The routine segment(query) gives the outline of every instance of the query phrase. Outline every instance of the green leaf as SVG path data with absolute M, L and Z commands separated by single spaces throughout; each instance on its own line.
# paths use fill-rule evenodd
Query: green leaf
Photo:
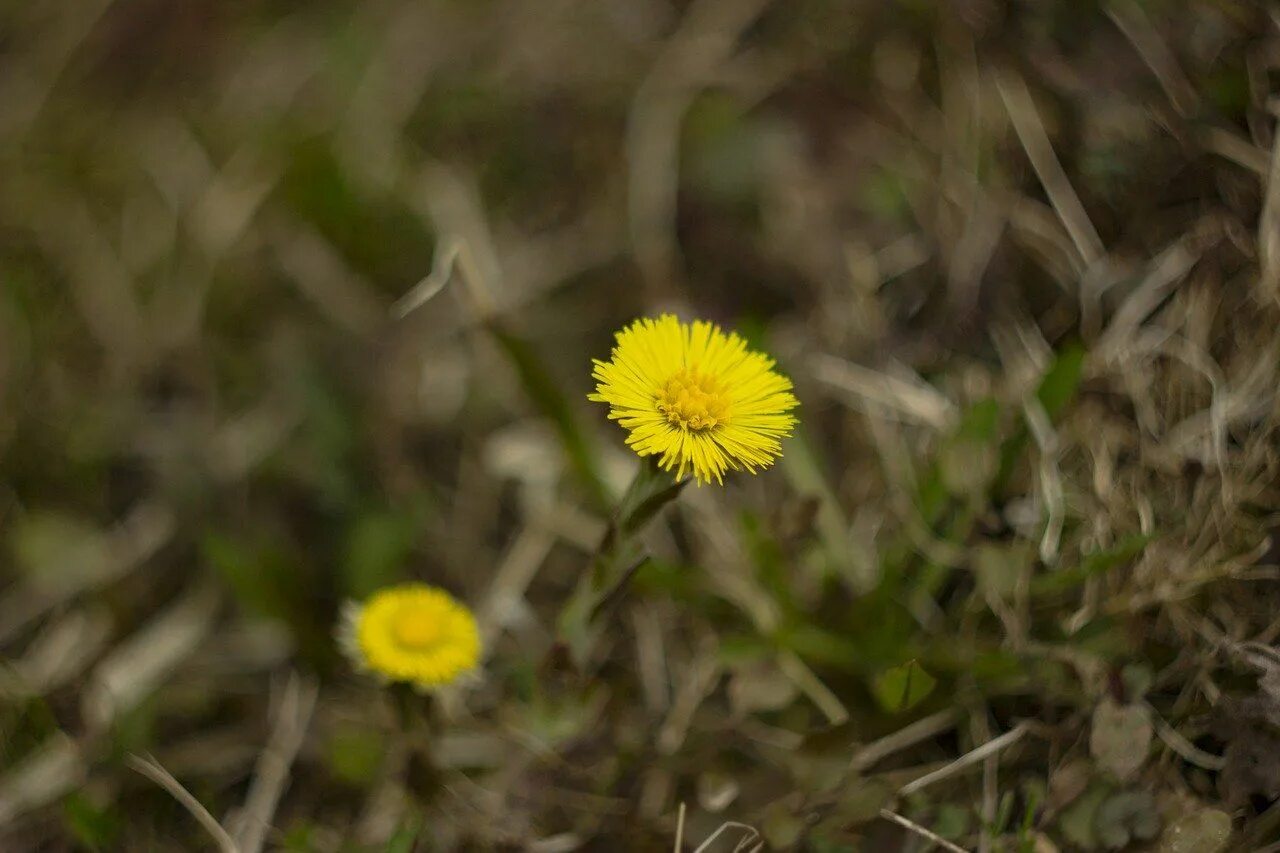
M 317 831 L 315 826 L 309 822 L 303 821 L 290 827 L 282 839 L 280 848 L 287 853 L 311 853 L 319 846 L 316 842 Z
M 831 631 L 811 623 L 801 623 L 777 632 L 776 641 L 780 647 L 794 652 L 807 660 L 853 672 L 861 670 L 863 658 L 859 644 L 842 634 Z
M 110 539 L 102 530 L 85 519 L 50 511 L 34 511 L 18 517 L 13 524 L 10 540 L 14 561 L 30 581 L 44 588 L 57 588 L 102 574 L 110 560 Z
M 281 581 L 285 570 L 283 555 L 269 545 L 255 547 L 235 538 L 216 532 L 209 532 L 201 542 L 203 555 L 232 589 L 239 603 L 249 611 L 290 622 L 293 609 L 293 589 Z
M 81 792 L 71 792 L 62 801 L 63 818 L 64 824 L 81 845 L 92 850 L 111 849 L 121 827 L 121 822 L 118 816 L 107 809 L 96 806 Z
M 878 218 L 893 221 L 908 221 L 911 215 L 912 208 L 910 200 L 911 194 L 905 169 L 896 169 L 891 165 L 871 171 L 861 183 L 858 201 L 861 207 L 869 211 Z
M 1066 347 L 1060 352 L 1042 378 L 1037 388 L 1036 397 L 1051 421 L 1055 423 L 1075 396 L 1082 377 L 1085 352 L 1077 343 Z M 994 491 L 999 492 L 1006 486 L 1031 438 L 1025 423 L 1013 438 L 1004 444 Z
M 416 513 L 375 510 L 359 515 L 346 530 L 343 563 L 341 569 L 346 595 L 362 600 L 378 589 L 395 582 L 401 578 L 404 565 L 413 549 L 418 529 Z
M 1082 377 L 1085 350 L 1078 345 L 1074 344 L 1063 349 L 1043 377 L 1037 389 L 1036 397 L 1052 421 L 1056 419 L 1074 398 Z
M 996 400 L 983 399 L 966 409 L 957 427 L 941 446 L 936 461 L 937 483 L 953 496 L 975 499 L 985 495 L 1000 466 L 999 437 L 1000 406 Z M 922 510 L 931 509 L 922 503 Z
M 381 765 L 387 750 L 385 739 L 378 731 L 363 726 L 347 725 L 335 732 L 325 745 L 324 759 L 329 771 L 337 778 L 352 785 L 361 786 L 370 784 Z
M 1108 789 L 1100 785 L 1094 785 L 1062 812 L 1058 820 L 1058 827 L 1064 838 L 1076 847 L 1086 850 L 1097 850 L 1098 840 L 1094 825 L 1098 811 L 1108 794 Z
M 1145 534 L 1131 534 L 1111 548 L 1088 555 L 1077 565 L 1040 575 L 1032 579 L 1029 590 L 1034 597 L 1064 592 L 1083 584 L 1088 578 L 1124 564 L 1137 557 L 1154 536 Z
M 648 494 L 625 516 L 619 522 L 620 529 L 625 536 L 635 536 L 669 503 L 674 500 L 687 485 L 688 479 L 679 482 L 661 483 L 656 485 L 656 490 Z
M 299 591 L 321 581 L 310 565 L 302 561 L 279 540 L 262 534 L 250 542 L 218 531 L 209 531 L 200 542 L 202 556 L 232 590 L 239 605 L 247 612 L 283 622 L 290 630 L 302 653 L 320 661 L 333 654 L 332 627 L 326 610 L 314 606 L 315 599 L 309 595 L 300 595 Z
M 778 800 L 766 807 L 760 822 L 760 831 L 773 849 L 789 849 L 798 842 L 806 827 L 806 822 L 788 800 Z
M 646 593 L 660 593 L 693 606 L 706 607 L 710 604 L 706 595 L 701 593 L 700 581 L 701 577 L 697 567 L 681 562 L 673 562 L 651 557 L 638 572 L 632 582 L 635 588 Z
M 982 542 L 973 547 L 972 564 L 979 588 L 986 594 L 1002 600 L 1012 600 L 1025 573 L 1029 574 L 1036 559 L 1034 546 L 1024 540 L 1015 540 L 1011 542 Z
M 717 646 L 717 658 L 726 666 L 731 668 L 773 659 L 776 653 L 774 646 L 756 634 L 726 633 L 719 638 Z
M 416 216 L 396 194 L 371 194 L 350 178 L 350 174 L 326 137 L 308 137 L 278 153 L 285 168 L 279 185 L 281 202 L 300 220 L 311 224 L 340 254 L 352 267 L 376 282 L 407 281 L 431 264 L 432 239 L 424 230 L 421 217 Z
M 952 803 L 945 803 L 940 805 L 932 829 L 936 834 L 950 841 L 957 841 L 969 833 L 972 822 L 972 812 L 968 807 Z
M 998 438 L 1001 408 L 997 400 L 986 398 L 973 403 L 964 413 L 953 437 L 961 440 L 988 443 Z
M 921 667 L 917 661 L 911 660 L 904 664 L 887 670 L 876 677 L 872 686 L 873 692 L 880 705 L 888 712 L 896 713 L 908 710 L 921 702 L 932 692 L 936 685 L 936 679 Z
M 360 440 L 357 416 L 360 406 L 353 393 L 317 364 L 306 361 L 293 379 L 305 411 L 296 437 L 270 459 L 270 464 L 283 467 L 285 475 L 313 490 L 321 504 L 331 510 L 345 510 L 357 499 L 359 491 L 356 472 L 359 468 Z
M 423 828 L 421 819 L 415 815 L 410 815 L 404 819 L 394 834 L 386 843 L 383 853 L 413 853 L 417 840 Z
M 612 540 L 607 536 L 602 546 L 602 551 L 640 532 L 657 514 L 664 507 L 679 494 L 688 483 L 688 479 L 677 482 L 670 473 L 661 468 L 656 455 L 642 459 L 631 481 L 613 513 L 611 529 Z

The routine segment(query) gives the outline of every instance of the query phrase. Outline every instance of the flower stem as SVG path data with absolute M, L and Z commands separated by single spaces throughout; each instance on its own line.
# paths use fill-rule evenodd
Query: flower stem
M 583 576 L 577 589 L 560 614 L 559 629 L 561 638 L 568 648 L 575 665 L 583 668 L 599 634 L 604 616 L 621 601 L 633 577 L 648 559 L 638 541 L 639 534 L 662 509 L 676 499 L 689 480 L 674 481 L 669 473 L 661 469 L 654 455 L 644 459 L 610 519 L 604 535 L 593 556 L 590 569 Z
M 434 799 L 439 789 L 438 771 L 433 757 L 433 741 L 439 726 L 439 712 L 435 697 L 420 692 L 405 684 L 396 683 L 389 686 L 388 690 L 396 725 L 396 741 L 408 758 L 405 783 L 407 791 L 419 806 L 426 806 Z

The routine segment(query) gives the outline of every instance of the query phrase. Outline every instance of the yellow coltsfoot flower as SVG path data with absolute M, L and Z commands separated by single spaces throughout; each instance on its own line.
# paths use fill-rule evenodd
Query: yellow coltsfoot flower
M 790 412 L 798 405 L 790 380 L 774 370 L 773 358 L 749 349 L 740 335 L 725 332 L 707 320 L 684 323 L 667 313 L 657 319 L 641 318 L 619 332 L 609 361 L 594 360 L 593 376 L 598 384 L 591 400 L 610 404 L 610 416 L 630 432 L 626 443 L 642 457 L 658 454 L 660 466 L 682 479 L 689 471 L 701 482 L 722 482 L 725 471 L 744 469 L 752 473 L 770 465 L 781 453 L 780 439 L 789 435 L 797 420 Z
M 377 591 L 363 604 L 350 603 L 344 616 L 342 638 L 344 649 L 357 668 L 371 672 L 388 681 L 408 683 L 424 691 L 446 686 L 473 671 L 479 663 L 481 646 L 477 625 L 472 612 L 443 590 L 420 583 L 407 583 Z

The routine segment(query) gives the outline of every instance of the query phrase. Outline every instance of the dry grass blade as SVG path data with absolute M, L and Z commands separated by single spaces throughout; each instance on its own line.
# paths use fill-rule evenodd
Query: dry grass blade
M 953 853 L 969 853 L 965 849 L 945 839 L 928 829 L 888 809 L 881 809 L 880 814 L 883 818 L 899 825 L 940 847 Z
M 236 833 L 237 846 L 244 853 L 257 853 L 262 847 L 269 825 L 288 782 L 289 771 L 303 743 L 318 696 L 318 686 L 313 679 L 303 679 L 291 672 L 279 701 L 276 720 L 268 743 L 259 758 L 242 813 L 236 817 L 239 829 Z
M 1107 14 L 1130 41 L 1151 69 L 1171 102 L 1180 113 L 1185 115 L 1193 111 L 1197 103 L 1196 90 L 1179 67 L 1175 56 L 1150 23 L 1139 4 L 1130 0 L 1117 0 L 1107 9 Z
M 1028 397 L 1023 406 L 1025 418 L 1040 455 L 1037 472 L 1039 484 L 1047 515 L 1045 528 L 1040 541 L 1039 551 L 1042 562 L 1051 566 L 1056 564 L 1065 520 L 1065 499 L 1058 459 L 1061 443 L 1044 408 L 1035 397 Z
M 852 395 L 855 400 L 868 402 L 874 405 L 877 411 L 890 410 L 906 420 L 924 424 L 938 430 L 945 430 L 955 423 L 958 415 L 955 405 L 944 395 L 931 387 L 922 380 L 911 381 L 863 367 L 848 361 L 825 355 L 818 355 L 811 361 L 813 375 L 823 383 Z
M 170 540 L 176 528 L 176 519 L 169 508 L 144 501 L 136 506 L 110 533 L 100 559 L 87 560 L 87 565 L 77 566 L 73 578 L 52 588 L 32 582 L 20 583 L 0 600 L 0 642 L 7 641 L 46 612 L 82 594 L 117 580 L 152 556 Z
M 661 714 L 669 708 L 671 696 L 666 647 L 663 633 L 662 612 L 655 606 L 642 604 L 632 607 L 629 612 L 637 649 L 637 668 L 646 707 L 654 714 Z
M 47 626 L 30 645 L 23 656 L 12 663 L 12 670 L 17 680 L 12 684 L 3 683 L 8 679 L 0 679 L 0 697 L 11 698 L 28 695 L 44 695 L 55 689 L 68 683 L 83 671 L 110 641 L 112 622 L 109 612 L 103 607 L 87 607 L 69 613 Z
M 413 295 L 409 305 L 420 304 L 424 295 L 429 299 L 433 287 L 443 280 L 445 263 L 458 266 L 471 303 L 474 319 L 483 322 L 494 316 L 506 298 L 502 264 L 482 202 L 470 177 L 442 164 L 431 162 L 424 166 L 420 175 L 419 208 L 444 236 L 438 267 L 433 259 L 433 275 L 440 269 L 441 275 Z M 411 309 L 402 304 L 398 309 L 404 313 Z
M 833 691 L 803 662 L 800 657 L 791 652 L 782 652 L 777 659 L 779 668 L 814 704 L 823 714 L 831 725 L 840 725 L 850 718 L 849 712 Z
M 998 798 L 999 788 L 998 782 L 999 762 L 999 754 L 993 753 L 984 760 L 982 778 L 982 794 L 980 812 L 981 820 L 978 853 L 991 853 L 994 845 L 994 834 L 997 823 Z M 988 708 L 982 707 L 975 709 L 970 718 L 970 731 L 975 742 L 984 743 L 990 740 L 990 728 L 988 720 Z
M 1086 265 L 1092 265 L 1104 255 L 1105 248 L 1054 151 L 1026 84 L 1016 72 L 1006 70 L 996 73 L 997 86 L 1018 136 L 1052 204 Z
M 298 290 L 336 327 L 354 335 L 370 335 L 379 328 L 386 314 L 386 308 L 368 280 L 351 269 L 330 243 L 312 230 L 299 227 L 288 229 L 279 229 L 273 240 L 277 260 L 281 268 L 293 281 Z
M 1211 754 L 1197 747 L 1174 728 L 1152 709 L 1148 709 L 1157 735 L 1170 749 L 1191 764 L 1213 772 L 1221 772 L 1226 766 L 1226 761 L 1224 757 Z
M 954 775 L 975 764 L 982 762 L 989 756 L 996 754 L 1020 740 L 1028 732 L 1029 728 L 1026 723 L 1020 723 L 1009 731 L 971 751 L 945 766 L 903 785 L 898 792 L 900 796 L 907 796 Z
M 87 767 L 80 746 L 60 732 L 44 744 L 29 758 L 9 769 L 0 780 L 0 827 L 29 812 L 55 801 L 82 783 L 87 773 Z
M 1238 847 L 1262 848 L 1280 838 L 1280 808 L 1251 808 L 1279 788 L 1237 771 L 1273 733 L 1264 718 L 1280 688 L 1280 621 L 1272 594 L 1280 575 L 1280 12 L 1238 0 L 873 3 L 676 0 L 318 4 L 81 0 L 0 7 L 0 850 L 203 848 L 453 849 L 752 851 L 796 844 L 997 852 L 1012 844 L 1070 846 L 1077 798 L 1020 820 L 1019 779 L 1078 780 L 1110 810 L 1132 800 L 1092 742 L 1097 701 L 1118 673 L 1156 748 L 1128 751 L 1161 809 L 1193 792 L 1186 816 L 1229 817 Z M 334 624 L 352 602 L 404 581 L 440 586 L 473 611 L 480 636 L 477 672 L 425 697 L 365 676 L 376 621 Z M 748 382 L 739 355 L 688 339 L 680 375 L 659 351 L 637 356 L 625 406 L 593 406 L 593 366 L 631 320 L 669 311 L 734 330 L 792 381 L 798 420 L 776 459 L 733 452 L 741 432 L 784 433 L 771 383 Z M 611 512 L 641 450 L 677 433 L 684 451 L 754 460 L 719 484 L 676 491 L 656 467 L 618 513 Z M 438 624 L 389 613 L 387 649 L 423 657 Z M 652 391 L 683 408 L 736 409 L 699 427 Z
M 476 610 L 485 647 L 489 648 L 507 625 L 511 624 L 523 605 L 526 590 L 553 547 L 557 538 L 535 522 L 523 528 L 517 536 L 499 566 L 482 605 Z
M 679 149 L 681 120 L 695 96 L 709 81 L 714 70 L 729 58 L 738 37 L 768 5 L 769 0 L 698 0 L 688 9 L 680 29 L 673 35 L 637 92 L 628 117 L 627 142 L 628 168 L 628 209 L 633 248 L 653 297 L 668 297 L 670 282 L 677 278 L 676 203 L 679 185 Z
M 720 678 L 722 671 L 720 662 L 716 658 L 714 644 L 707 637 L 695 651 L 694 658 L 689 662 L 671 706 L 657 736 L 657 748 L 664 754 L 670 755 L 676 753 L 684 742 L 694 715 L 698 708 L 714 689 Z
M 695 849 L 693 853 L 707 853 L 713 843 L 724 833 L 735 829 L 743 832 L 744 836 L 736 848 L 741 848 L 744 844 L 751 843 L 760 837 L 759 831 L 747 824 L 727 820 L 710 835 Z
M 1251 171 L 1258 175 L 1266 177 L 1269 173 L 1271 158 L 1267 152 L 1246 139 L 1221 128 L 1209 128 L 1203 134 L 1202 143 L 1206 149 Z
M 1261 264 L 1260 286 L 1264 294 L 1273 299 L 1280 299 L 1280 132 L 1274 140 L 1264 186 L 1264 204 L 1258 224 L 1258 248 Z
M 156 688 L 178 663 L 194 652 L 212 627 L 220 597 L 218 590 L 208 584 L 200 584 L 114 649 L 94 670 L 81 697 L 82 711 L 87 724 L 95 731 L 103 731 L 122 713 L 131 709 L 147 694 Z
M 235 841 L 201 803 L 170 774 L 152 758 L 129 755 L 126 760 L 127 765 L 160 786 L 178 801 L 200 824 L 212 838 L 223 853 L 240 853 Z
M 931 738 L 954 727 L 959 714 L 955 708 L 948 708 L 919 720 L 891 734 L 870 743 L 860 749 L 853 757 L 850 763 L 851 771 L 860 774 L 888 756 Z
M 1189 235 L 1169 246 L 1152 261 L 1139 283 L 1116 311 L 1106 329 L 1097 342 L 1094 350 L 1098 358 L 1109 360 L 1122 358 L 1131 346 L 1137 329 L 1160 305 L 1185 277 L 1200 257 L 1202 251 L 1197 244 L 1201 242 Z
M 464 244 L 457 240 L 448 240 L 442 244 L 435 254 L 431 272 L 418 283 L 393 306 L 392 313 L 398 318 L 403 318 L 441 292 L 451 279 L 455 263 L 465 250 Z

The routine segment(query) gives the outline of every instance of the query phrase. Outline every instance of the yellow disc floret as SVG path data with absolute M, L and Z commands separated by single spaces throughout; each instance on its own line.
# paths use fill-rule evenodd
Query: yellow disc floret
M 789 379 L 774 370 L 774 361 L 765 354 L 749 350 L 743 338 L 702 320 L 684 324 L 671 314 L 656 319 L 639 319 L 618 333 L 610 360 L 593 362 L 597 389 L 590 399 L 610 405 L 609 416 L 628 430 L 627 444 L 641 456 L 658 455 L 660 465 L 682 479 L 689 471 L 701 482 L 722 481 L 725 471 L 743 469 L 752 473 L 771 464 L 781 454 L 781 438 L 789 435 L 797 419 L 789 412 L 798 405 Z
M 720 382 L 715 376 L 700 374 L 690 369 L 681 369 L 663 384 L 657 396 L 657 409 L 666 416 L 668 423 L 683 429 L 696 432 L 712 429 L 727 422 L 728 399 Z
M 348 615 L 348 650 L 358 665 L 391 681 L 408 682 L 421 689 L 431 689 L 449 684 L 476 668 L 480 657 L 481 646 L 476 621 L 468 609 L 442 590 L 418 582 L 380 590 Z

